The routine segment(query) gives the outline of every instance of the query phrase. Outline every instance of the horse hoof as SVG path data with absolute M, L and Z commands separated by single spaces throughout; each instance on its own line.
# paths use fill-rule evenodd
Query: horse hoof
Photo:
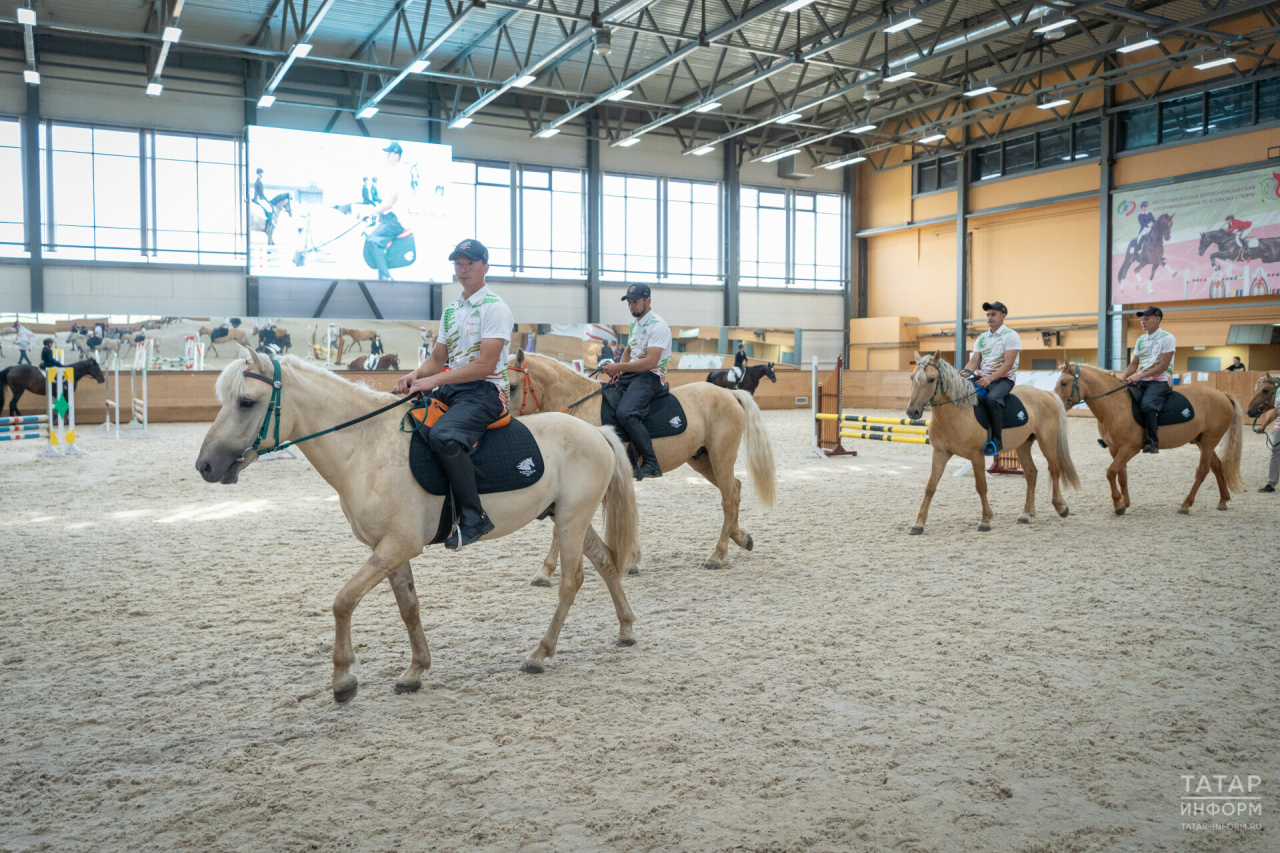
M 1028 514 L 1024 513 L 1017 517 L 1016 523 L 1021 524 L 1030 524 L 1031 520 Z
M 753 538 L 748 534 L 744 547 L 748 551 L 753 551 L 754 545 Z
M 976 529 L 980 532 L 989 532 L 992 528 L 991 524 L 985 523 L 980 523 Z
M 349 681 L 344 682 L 342 686 L 334 688 L 333 693 L 335 702 L 339 704 L 344 704 L 352 700 L 356 695 L 358 688 L 358 680 L 353 676 L 349 676 Z
M 1190 509 L 1181 507 L 1176 511 L 1181 515 L 1190 515 Z
M 1115 515 L 1119 516 L 1123 516 L 1126 511 L 1126 507 L 1119 507 L 1114 509 Z
M 528 657 L 520 666 L 520 671 L 530 674 L 541 674 L 545 672 L 545 667 L 540 663 Z
M 722 564 L 720 561 L 713 559 L 709 559 L 703 563 L 703 569 L 714 570 L 718 570 L 722 568 Z
M 1218 505 L 1217 509 L 1220 511 L 1227 511 L 1228 509 L 1228 505 L 1224 503 Z
M 416 682 L 402 681 L 398 680 L 395 685 L 394 689 L 394 693 L 398 695 L 417 692 L 421 687 L 421 682 Z
M 538 587 L 550 587 L 551 585 L 549 579 L 538 576 L 531 581 L 531 586 Z
M 620 636 L 615 640 L 615 646 L 622 647 L 630 647 L 636 645 L 636 639 L 632 636 Z
M 916 525 L 909 528 L 909 535 L 921 535 L 924 531 L 924 526 Z
M 1063 518 L 1068 517 L 1070 512 L 1069 507 L 1065 506 L 1057 510 L 1058 514 Z
M 627 574 L 630 576 L 635 576 L 640 574 L 638 567 L 632 567 L 628 569 Z

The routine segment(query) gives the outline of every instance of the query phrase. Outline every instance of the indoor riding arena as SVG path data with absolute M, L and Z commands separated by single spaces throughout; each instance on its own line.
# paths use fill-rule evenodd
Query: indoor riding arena
M 745 0 L 741 5 L 639 0 L 604 5 L 393 0 L 18 0 L 0 11 L 7 82 L 0 86 L 0 177 L 10 202 L 0 222 L 0 662 L 0 851 L 549 851 L 880 851 L 1033 853 L 1275 851 L 1280 759 L 1276 526 L 1280 508 L 1280 13 L 1274 3 Z

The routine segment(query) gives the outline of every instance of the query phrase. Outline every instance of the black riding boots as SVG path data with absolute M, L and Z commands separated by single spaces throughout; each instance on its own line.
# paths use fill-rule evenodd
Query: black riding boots
M 479 497 L 473 464 L 463 445 L 453 441 L 447 441 L 437 454 L 437 458 L 449 481 L 458 521 L 456 529 L 445 542 L 446 548 L 453 550 L 474 543 L 493 530 L 495 526 L 484 511 Z
M 1158 425 L 1159 411 L 1144 411 L 1146 439 L 1142 448 L 1142 452 L 1155 454 L 1159 452 L 1158 435 Z
M 627 431 L 633 449 L 642 459 L 641 464 L 635 469 L 634 476 L 636 480 L 642 480 L 648 478 L 658 478 L 663 476 L 662 471 L 654 453 L 651 438 L 643 425 L 638 423 L 627 423 Z

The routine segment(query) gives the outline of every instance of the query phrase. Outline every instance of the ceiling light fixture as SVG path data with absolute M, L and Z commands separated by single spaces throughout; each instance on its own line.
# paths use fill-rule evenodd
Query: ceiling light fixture
M 633 137 L 621 141 L 618 143 L 618 147 L 623 147 L 625 148 L 633 146 L 639 143 L 640 139 L 639 137 Z
M 1057 98 L 1052 100 L 1046 100 L 1038 104 L 1037 108 L 1044 110 L 1052 109 L 1059 106 L 1063 106 L 1070 103 L 1070 99 L 1066 98 Z
M 857 163 L 866 161 L 866 157 L 860 156 L 850 159 L 838 161 L 824 165 L 823 168 L 830 170 L 840 169 Z
M 1207 70 L 1213 68 L 1235 63 L 1237 62 L 1236 58 L 1232 56 L 1224 56 L 1219 58 L 1203 62 L 1194 66 L 1198 70 Z
M 897 82 L 903 80 L 908 79 L 912 77 L 917 76 L 916 72 L 909 70 L 905 70 L 884 78 L 884 82 L 889 83 Z
M 779 124 L 788 124 L 798 120 L 802 117 L 802 113 L 795 112 L 777 118 L 774 123 Z
M 782 7 L 781 11 L 785 13 L 792 13 L 811 4 L 817 0 L 795 0 Z
M 368 119 L 372 117 L 379 112 L 379 108 L 375 106 L 367 106 L 356 113 L 356 118 L 361 120 Z
M 984 81 L 982 85 L 976 87 L 964 92 L 964 96 L 969 97 L 976 97 L 996 91 L 998 87 L 991 85 L 988 81 Z
M 421 74 L 429 67 L 430 63 L 428 59 L 418 59 L 409 64 L 407 71 L 413 74 Z
M 164 28 L 162 35 L 162 42 L 175 43 L 179 41 L 182 35 L 182 30 L 176 27 L 168 26 Z
M 1077 19 L 1070 17 L 1064 17 L 1035 29 L 1033 32 L 1039 34 L 1043 34 L 1051 32 L 1055 30 L 1063 28 L 1077 22 Z
M 536 134 L 536 138 L 548 139 L 560 133 L 559 128 L 548 128 Z
M 1117 49 L 1117 53 L 1129 53 L 1159 44 L 1159 40 L 1152 38 L 1149 34 L 1145 34 L 1141 40 L 1131 43 L 1126 39 L 1126 43 Z
M 761 162 L 767 163 L 771 163 L 797 154 L 799 149 L 790 149 L 781 151 L 762 158 Z
M 714 146 L 708 145 L 697 149 L 691 152 L 695 156 L 704 156 L 711 153 L 715 150 Z
M 264 109 L 270 108 L 276 102 L 276 97 L 272 94 L 264 94 L 257 100 L 257 107 Z
M 152 82 L 147 84 L 145 92 L 148 96 L 157 97 L 161 95 L 163 89 L 163 85 L 157 82 Z
M 946 139 L 946 134 L 938 133 L 919 139 L 918 142 L 924 144 L 932 143 Z
M 704 113 L 713 111 L 718 109 L 722 106 L 721 102 L 715 101 L 697 107 L 694 111 L 698 113 Z
M 875 129 L 876 125 L 872 124 L 868 124 L 856 128 L 849 132 L 856 134 L 868 132 Z
M 29 8 L 21 7 L 16 10 L 17 21 L 20 25 L 27 26 L 36 26 L 37 19 L 35 11 Z
M 512 88 L 525 88 L 536 81 L 536 75 L 525 75 L 520 77 L 512 83 Z
M 289 54 L 292 58 L 297 59 L 306 57 L 312 51 L 312 45 L 304 42 L 300 42 L 293 45 Z
M 890 16 L 890 26 L 884 28 L 883 32 L 889 34 L 896 33 L 922 23 L 922 19 L 913 15 L 908 15 L 904 17 L 897 18 Z
M 633 94 L 633 90 L 627 88 L 623 88 L 606 96 L 605 100 L 614 102 L 623 100 L 629 97 Z
M 457 118 L 450 122 L 447 126 L 450 129 L 463 129 L 470 125 L 474 120 L 470 117 L 464 117 L 466 116 Z
M 23 77 L 26 84 L 31 85 L 40 85 L 40 75 L 36 70 L 26 69 L 23 73 Z

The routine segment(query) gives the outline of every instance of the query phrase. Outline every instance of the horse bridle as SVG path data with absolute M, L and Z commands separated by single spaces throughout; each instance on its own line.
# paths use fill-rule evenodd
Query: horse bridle
M 524 375 L 525 379 L 522 385 L 522 398 L 519 416 L 526 415 L 526 400 L 532 395 L 535 406 L 535 413 L 543 410 L 534 385 L 531 373 L 527 365 L 523 367 L 509 367 L 508 369 Z M 602 385 L 599 389 L 559 410 L 560 413 L 567 413 L 583 403 L 603 393 L 607 385 Z M 600 373 L 603 368 L 599 368 L 591 373 L 592 377 Z
M 1077 363 L 1074 367 L 1074 376 L 1072 388 L 1067 398 L 1065 407 L 1069 409 L 1075 405 L 1103 398 L 1127 389 L 1130 386 L 1124 382 L 1117 388 L 1099 395 L 1088 398 L 1084 398 L 1079 385 L 1081 366 Z M 1075 397 L 1075 403 L 1071 401 Z
M 936 397 L 940 390 L 944 390 L 943 374 L 939 366 L 935 364 L 926 364 L 921 366 L 926 369 L 932 366 L 937 372 L 937 380 L 932 394 L 929 400 L 925 405 L 928 407 L 934 407 Z M 953 400 L 950 399 L 936 405 L 939 406 L 959 402 L 977 394 L 976 388 L 970 394 Z

